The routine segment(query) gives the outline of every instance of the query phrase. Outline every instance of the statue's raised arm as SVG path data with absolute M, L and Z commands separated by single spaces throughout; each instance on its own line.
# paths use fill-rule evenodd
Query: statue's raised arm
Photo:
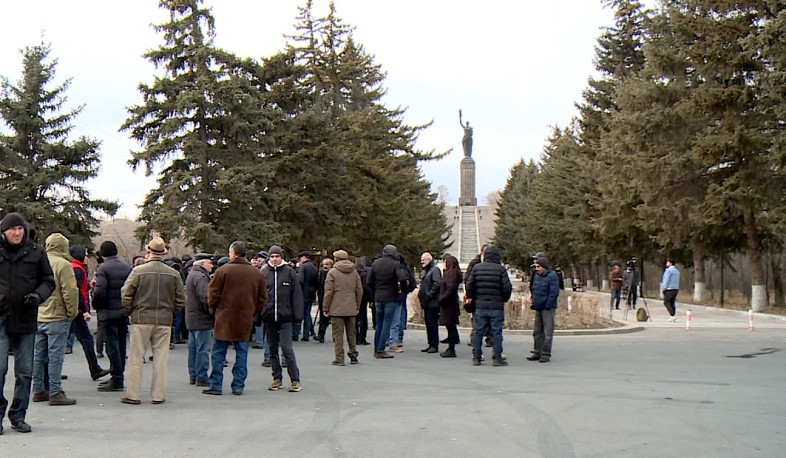
M 471 157 L 472 153 L 473 135 L 473 130 L 470 126 L 469 122 L 464 123 L 462 119 L 462 111 L 463 110 L 459 109 L 459 118 L 460 124 L 464 130 L 464 134 L 462 140 L 462 144 L 464 152 L 465 157 Z

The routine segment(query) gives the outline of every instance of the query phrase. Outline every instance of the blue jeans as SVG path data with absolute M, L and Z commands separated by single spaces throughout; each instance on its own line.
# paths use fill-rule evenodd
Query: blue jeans
M 8 361 L 9 351 L 13 346 L 14 356 L 14 362 L 15 382 L 13 398 L 8 414 L 9 420 L 13 423 L 18 421 L 25 420 L 30 398 L 34 353 L 35 333 L 30 333 L 18 335 L 8 335 L 6 320 L 0 320 L 0 421 L 2 421 L 8 406 L 8 401 L 4 396 L 4 388 L 5 380 L 8 370 Z
M 473 336 L 473 358 L 478 358 L 482 357 L 483 338 L 490 326 L 492 336 L 493 358 L 500 361 L 503 350 L 502 341 L 502 329 L 504 321 L 504 310 L 498 309 L 478 308 L 474 314 L 475 328 L 475 333 Z
M 429 347 L 438 348 L 439 346 L 439 307 L 431 307 L 424 309 L 424 317 L 427 339 Z
M 185 325 L 184 320 L 185 309 L 181 309 L 179 312 L 174 315 L 173 320 L 173 325 L 171 337 L 171 342 L 182 339 L 182 329 Z
M 611 289 L 611 304 L 612 308 L 617 309 L 619 309 L 620 302 L 621 300 L 621 296 L 622 290 L 620 289 Z
M 378 352 L 385 352 L 385 344 L 391 332 L 391 328 L 394 322 L 399 322 L 401 316 L 396 313 L 399 310 L 400 302 L 383 302 L 377 301 L 375 304 L 375 310 L 377 318 L 374 340 L 375 350 Z
M 188 346 L 188 364 L 189 380 L 199 382 L 207 382 L 209 376 L 208 372 L 210 365 L 210 356 L 212 345 L 212 329 L 189 331 Z
M 394 346 L 398 342 L 403 340 L 402 313 L 404 316 L 404 320 L 406 320 L 406 310 L 403 309 L 401 302 L 396 302 L 396 309 L 394 310 L 389 334 L 388 338 L 390 346 Z
M 61 391 L 61 378 L 65 347 L 71 325 L 71 319 L 49 322 L 38 322 L 35 343 L 33 374 L 33 392 L 42 392 L 45 388 L 45 366 L 48 370 L 49 384 L 49 394 L 54 395 Z
M 247 367 L 248 345 L 248 341 L 229 341 L 213 339 L 213 344 L 211 356 L 212 369 L 209 381 L 209 389 L 221 391 L 223 380 L 223 364 L 226 357 L 227 350 L 230 343 L 234 345 L 236 355 L 234 364 L 232 370 L 233 379 L 231 385 L 232 392 L 242 392 L 245 386 L 245 382 L 248 372 Z
M 265 323 L 266 331 L 269 347 L 271 364 L 273 379 L 278 380 L 282 380 L 283 371 L 280 364 L 279 349 L 279 344 L 283 355 L 287 362 L 287 371 L 291 381 L 300 381 L 300 377 L 299 370 L 293 348 L 292 341 L 288 339 L 292 332 L 293 322 L 274 322 L 272 323 Z

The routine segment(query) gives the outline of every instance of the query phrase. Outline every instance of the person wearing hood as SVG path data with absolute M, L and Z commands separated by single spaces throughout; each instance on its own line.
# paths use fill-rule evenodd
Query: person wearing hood
M 164 240 L 155 236 L 146 247 L 146 263 L 132 270 L 121 290 L 121 298 L 125 313 L 130 318 L 128 371 L 125 397 L 120 398 L 122 403 L 135 405 L 140 403 L 142 372 L 142 365 L 147 345 L 151 346 L 153 358 L 153 371 L 150 391 L 153 404 L 162 404 L 166 397 L 167 366 L 173 316 L 186 305 L 184 287 L 179 272 L 166 265 L 163 258 L 167 251 Z
M 475 322 L 475 333 L 473 337 L 473 365 L 480 366 L 482 359 L 482 342 L 488 328 L 492 328 L 493 366 L 507 366 L 507 361 L 503 358 L 502 331 L 504 320 L 504 305 L 510 298 L 512 291 L 512 286 L 505 267 L 500 264 L 500 254 L 496 247 L 488 246 L 484 253 L 483 262 L 476 264 L 471 271 L 466 283 L 467 289 L 467 297 L 471 299 L 475 306 L 474 318 Z
M 96 380 L 109 374 L 109 370 L 101 368 L 99 364 L 95 353 L 93 336 L 88 325 L 88 321 L 92 318 L 90 314 L 89 291 L 89 283 L 87 270 L 87 266 L 85 262 L 86 250 L 84 246 L 80 245 L 74 245 L 69 248 L 69 254 L 72 258 L 70 264 L 75 276 L 78 293 L 78 310 L 79 312 L 71 323 L 70 329 L 71 333 L 79 341 L 88 364 L 89 371 L 93 380 Z
M 406 290 L 408 278 L 407 274 L 401 267 L 398 257 L 397 248 L 390 243 L 383 248 L 381 257 L 374 261 L 367 277 L 367 282 L 375 302 L 375 311 L 377 315 L 374 340 L 374 357 L 382 359 L 394 358 L 392 354 L 386 352 L 386 341 L 389 337 L 394 320 L 399 319 L 399 315 L 396 314 L 400 305 L 400 294 Z M 391 341 L 390 345 L 395 345 L 395 341 Z
M 41 246 L 31 240 L 28 236 L 27 223 L 19 213 L 8 213 L 0 222 L 0 435 L 3 431 L 2 420 L 8 407 L 8 400 L 3 396 L 9 353 L 13 347 L 15 382 L 12 400 L 8 415 L 12 428 L 23 433 L 33 430 L 25 421 L 30 398 L 38 306 L 51 295 L 55 287 L 54 276 L 48 259 Z
M 325 291 L 323 307 L 323 312 L 326 317 L 330 317 L 334 344 L 335 358 L 332 364 L 338 366 L 345 366 L 343 340 L 345 334 L 349 349 L 348 354 L 351 364 L 357 364 L 358 360 L 356 328 L 356 319 L 363 297 L 363 289 L 360 277 L 349 257 L 347 252 L 343 250 L 333 252 L 335 263 L 333 267 L 327 274 L 325 285 Z
M 554 327 L 554 320 L 559 292 L 559 280 L 557 274 L 549 268 L 548 262 L 545 256 L 539 256 L 534 260 L 535 272 L 531 285 L 532 297 L 531 309 L 535 310 L 535 321 L 533 327 L 534 350 L 527 360 L 545 363 L 550 361 Z
M 292 344 L 292 327 L 294 323 L 303 319 L 303 296 L 296 272 L 283 258 L 284 252 L 278 245 L 272 245 L 268 251 L 268 262 L 262 271 L 264 275 L 267 287 L 267 299 L 260 316 L 265 324 L 271 362 L 273 381 L 268 388 L 271 392 L 282 388 L 282 368 L 279 357 L 279 345 L 287 364 L 287 369 L 291 382 L 289 392 L 301 392 L 300 374 Z
M 76 405 L 76 400 L 67 398 L 61 387 L 61 377 L 66 343 L 72 320 L 77 316 L 79 297 L 75 275 L 71 266 L 68 253 L 69 243 L 67 238 L 59 233 L 54 233 L 46 238 L 46 251 L 55 281 L 55 288 L 52 294 L 38 306 L 38 316 L 33 371 L 33 402 L 49 401 L 49 405 Z M 48 373 L 48 384 L 44 379 Z

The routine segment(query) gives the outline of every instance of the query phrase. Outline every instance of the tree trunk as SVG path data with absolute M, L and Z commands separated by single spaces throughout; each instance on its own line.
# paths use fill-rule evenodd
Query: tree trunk
M 594 286 L 594 282 L 592 274 L 593 270 L 592 269 L 592 262 L 588 262 L 586 266 L 586 273 L 587 271 L 586 279 L 586 288 L 588 289 Z
M 784 287 L 782 277 L 782 255 L 781 251 L 776 253 L 772 253 L 770 259 L 773 278 L 774 298 L 774 306 L 779 307 L 784 307 L 786 304 L 786 299 L 784 296 Z
M 599 274 L 601 277 L 601 291 L 609 291 L 610 289 L 609 279 L 608 264 L 608 258 L 604 255 L 601 259 L 601 266 L 599 269 Z
M 693 257 L 694 269 L 694 286 L 693 303 L 703 303 L 705 297 L 706 287 L 705 279 L 704 258 L 703 251 L 699 249 L 694 249 Z
M 766 285 L 764 279 L 764 273 L 762 264 L 760 247 L 761 245 L 760 236 L 756 228 L 755 219 L 753 213 L 753 209 L 748 205 L 744 212 L 747 242 L 747 256 L 749 264 L 751 281 L 751 296 L 750 303 L 751 307 L 754 312 L 764 312 L 768 304 L 767 305 Z

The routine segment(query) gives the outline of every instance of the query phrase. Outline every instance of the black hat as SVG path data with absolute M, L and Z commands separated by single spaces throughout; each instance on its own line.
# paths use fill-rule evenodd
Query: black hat
M 69 248 L 69 255 L 73 258 L 81 262 L 83 262 L 85 258 L 86 254 L 86 248 L 81 245 L 74 245 Z
M 116 256 L 118 253 L 117 247 L 114 242 L 107 240 L 102 243 L 99 250 L 100 255 L 105 258 L 112 256 Z
M 230 258 L 228 257 L 222 257 L 218 260 L 217 265 L 219 267 L 220 267 L 230 262 Z
M 206 259 L 211 259 L 213 256 L 213 254 L 205 252 L 201 252 L 196 254 L 195 255 L 195 261 L 198 261 Z
M 9 229 L 13 227 L 20 226 L 26 227 L 26 223 L 23 217 L 18 213 L 13 212 L 4 216 L 0 222 L 0 232 L 4 232 Z
M 302 251 L 298 254 L 298 258 L 303 257 L 308 257 L 311 255 L 306 251 Z

